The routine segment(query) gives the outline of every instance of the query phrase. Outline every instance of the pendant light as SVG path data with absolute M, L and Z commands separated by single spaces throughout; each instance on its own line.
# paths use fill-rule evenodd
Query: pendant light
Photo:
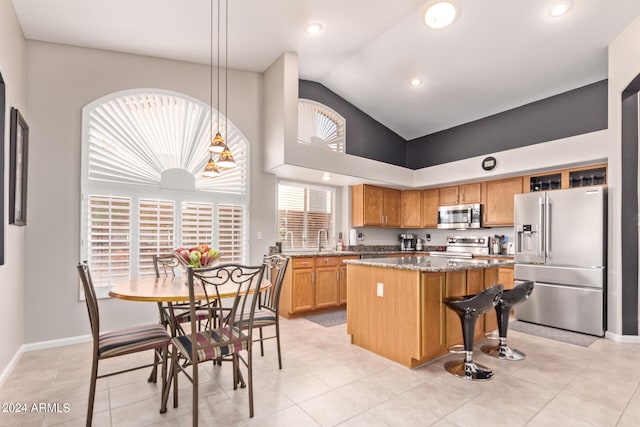
M 220 168 L 231 168 L 236 165 L 235 161 L 220 132 L 220 30 L 221 26 L 220 19 L 220 0 L 217 0 L 217 64 L 216 68 L 217 86 L 217 101 L 216 105 L 217 117 L 216 124 L 217 128 L 208 148 L 210 154 L 209 159 L 201 175 L 208 178 L 216 177 L 220 175 Z M 213 0 L 211 0 L 210 7 L 211 20 L 210 33 L 210 99 L 213 104 L 213 13 Z M 228 0 L 226 0 L 226 15 L 225 38 L 226 47 L 225 52 L 225 111 L 228 116 L 227 103 L 227 81 L 228 37 Z M 213 105 L 212 105 L 210 111 L 211 134 L 213 136 Z M 217 163 L 214 159 L 214 154 L 220 154 Z M 225 131 L 228 129 L 226 125 L 227 121 L 225 116 Z
M 228 41 L 229 7 L 228 0 L 225 0 L 225 68 L 224 66 L 225 74 L 225 125 L 224 127 L 227 139 L 229 135 L 228 130 L 229 129 L 228 124 Z M 222 142 L 225 144 L 218 160 L 218 166 L 224 169 L 230 169 L 235 167 L 236 163 L 234 158 L 226 143 Z

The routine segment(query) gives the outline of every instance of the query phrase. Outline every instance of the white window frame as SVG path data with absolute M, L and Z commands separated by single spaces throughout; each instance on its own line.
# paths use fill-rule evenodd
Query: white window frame
M 139 233 L 139 199 L 147 199 L 170 200 L 175 201 L 174 224 L 174 236 L 176 244 L 180 246 L 182 239 L 182 231 L 179 227 L 182 213 L 182 202 L 188 202 L 209 203 L 213 204 L 214 219 L 213 224 L 213 245 L 218 243 L 219 228 L 217 213 L 219 204 L 244 205 L 246 214 L 244 228 L 250 229 L 249 219 L 250 167 L 250 142 L 229 119 L 228 123 L 230 132 L 237 132 L 245 142 L 244 148 L 246 155 L 244 177 L 244 194 L 237 194 L 207 190 L 193 190 L 161 188 L 160 183 L 156 185 L 148 185 L 90 180 L 88 172 L 89 168 L 88 138 L 90 113 L 96 107 L 111 100 L 128 94 L 149 93 L 169 94 L 185 98 L 201 104 L 209 108 L 207 104 L 183 94 L 165 90 L 144 88 L 111 93 L 88 104 L 83 108 L 82 121 L 81 188 L 81 227 L 80 260 L 86 260 L 88 256 L 88 195 L 127 197 L 131 198 L 130 277 L 137 277 L 138 273 L 139 245 L 138 241 Z M 248 231 L 243 236 L 243 250 L 241 263 L 246 263 L 250 252 Z M 96 286 L 96 293 L 99 298 L 106 298 L 110 289 L 114 283 L 102 286 Z M 79 285 L 79 298 L 84 299 Z M 217 117 L 214 110 L 213 117 Z

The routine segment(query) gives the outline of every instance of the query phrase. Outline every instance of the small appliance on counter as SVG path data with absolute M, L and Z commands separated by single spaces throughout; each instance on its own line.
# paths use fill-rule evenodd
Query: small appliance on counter
M 411 233 L 402 233 L 404 234 L 399 234 L 400 246 L 400 250 L 403 251 L 415 251 L 416 249 L 416 235 Z
M 423 251 L 424 247 L 424 239 L 418 238 L 416 241 L 415 251 Z

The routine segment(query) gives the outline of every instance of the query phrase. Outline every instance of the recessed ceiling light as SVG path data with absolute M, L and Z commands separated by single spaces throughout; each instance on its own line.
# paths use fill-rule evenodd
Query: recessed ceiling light
M 569 12 L 572 7 L 572 1 L 568 0 L 564 0 L 554 4 L 549 10 L 549 15 L 553 17 L 559 17 L 564 15 Z
M 430 27 L 436 29 L 441 29 L 451 24 L 455 19 L 457 15 L 457 10 L 454 4 L 448 1 L 440 1 L 429 6 L 424 15 L 424 22 Z
M 422 85 L 423 81 L 422 79 L 418 78 L 413 78 L 409 81 L 409 85 L 412 87 L 417 87 Z
M 331 180 L 331 177 L 329 173 L 328 172 L 324 172 L 322 176 L 322 180 L 327 181 Z
M 306 29 L 306 32 L 310 34 L 316 34 L 322 31 L 322 25 L 318 23 L 312 23 L 314 24 L 310 24 Z

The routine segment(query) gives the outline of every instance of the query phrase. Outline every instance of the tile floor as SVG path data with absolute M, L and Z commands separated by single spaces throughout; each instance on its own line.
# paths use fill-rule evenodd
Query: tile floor
M 453 377 L 443 369 L 443 363 L 450 355 L 422 367 L 411 370 L 351 345 L 344 325 L 326 328 L 303 319 L 282 319 L 284 369 L 278 371 L 274 341 L 267 341 L 266 357 L 255 357 L 255 418 L 248 418 L 248 397 L 245 389 L 232 390 L 230 366 L 203 365 L 200 410 L 201 425 L 222 426 L 411 426 L 465 427 L 470 426 L 640 426 L 640 344 L 619 344 L 602 338 L 586 348 L 510 331 L 509 343 L 528 354 L 527 360 L 520 362 L 502 362 L 476 352 L 476 360 L 494 369 L 495 377 L 492 381 L 471 383 Z M 90 364 L 90 347 L 89 343 L 25 353 L 0 390 L 0 404 L 27 403 L 29 412 L 33 403 L 59 403 L 60 412 L 0 413 L 0 426 L 84 426 Z M 159 386 L 145 382 L 149 371 L 144 370 L 99 380 L 94 419 L 94 426 L 182 426 L 191 424 L 191 384 L 181 377 L 179 407 L 159 415 Z M 103 368 L 114 368 L 131 361 L 120 358 L 105 363 Z M 144 354 L 133 359 L 150 360 L 151 355 Z

